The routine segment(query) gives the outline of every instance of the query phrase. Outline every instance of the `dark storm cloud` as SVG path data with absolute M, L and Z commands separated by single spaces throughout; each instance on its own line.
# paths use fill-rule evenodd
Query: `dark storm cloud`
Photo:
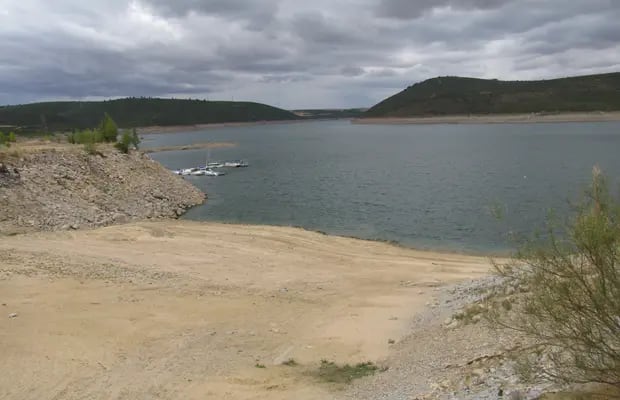
M 182 96 L 254 100 L 292 108 L 343 106 L 367 106 L 417 81 L 440 75 L 458 75 L 514 79 L 543 78 L 620 70 L 620 3 L 613 0 L 418 0 L 315 0 L 311 2 L 298 0 L 92 0 L 87 3 L 80 0 L 60 0 L 52 3 L 41 0 L 22 0 L 8 3 L 0 11 L 0 104 L 58 98 L 99 98 L 129 96 Z
M 487 9 L 498 8 L 512 0 L 381 0 L 376 8 L 376 12 L 378 16 L 399 19 L 407 19 L 418 18 L 426 12 L 436 8 L 449 7 L 456 9 Z
M 198 14 L 225 16 L 231 18 L 242 17 L 253 20 L 269 20 L 276 14 L 278 2 L 274 0 L 263 0 L 259 1 L 255 0 L 146 0 L 146 2 L 155 8 L 164 16 L 181 17 L 193 12 Z

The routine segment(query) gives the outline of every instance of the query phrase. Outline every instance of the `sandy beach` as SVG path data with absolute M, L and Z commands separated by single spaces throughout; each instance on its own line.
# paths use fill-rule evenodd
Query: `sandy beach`
M 424 117 L 398 118 L 396 117 L 355 119 L 351 123 L 360 124 L 392 124 L 396 125 L 401 124 L 491 124 L 514 123 L 546 123 L 569 122 L 601 122 L 620 121 L 620 111 L 614 112 L 586 112 L 564 113 L 510 114 L 472 115 L 455 115 Z
M 329 236 L 296 228 L 234 225 L 180 221 L 137 222 L 91 230 L 33 234 L 4 237 L 0 241 L 0 309 L 5 313 L 0 320 L 0 399 L 101 399 L 105 398 L 130 399 L 324 399 L 337 397 L 331 387 L 315 380 L 311 373 L 323 358 L 340 363 L 367 361 L 380 363 L 390 354 L 390 340 L 397 341 L 409 333 L 412 319 L 432 301 L 439 286 L 489 274 L 490 266 L 487 258 L 417 251 L 375 242 Z M 292 357 L 299 365 L 293 368 L 281 364 Z

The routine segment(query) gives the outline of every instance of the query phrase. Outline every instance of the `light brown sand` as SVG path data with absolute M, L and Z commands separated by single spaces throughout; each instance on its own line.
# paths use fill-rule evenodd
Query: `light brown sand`
M 457 115 L 422 117 L 400 118 L 393 117 L 379 118 L 370 118 L 356 119 L 351 122 L 358 124 L 480 124 L 503 123 L 541 123 L 564 122 L 593 122 L 620 121 L 620 112 L 588 112 L 576 113 L 542 113 L 520 114 L 467 115 Z
M 491 269 L 486 258 L 415 251 L 380 243 L 328 236 L 293 228 L 168 221 L 138 223 L 84 231 L 36 234 L 0 238 L 0 399 L 333 399 L 333 389 L 316 381 L 310 374 L 322 358 L 340 362 L 379 361 L 389 354 L 388 338 L 397 340 L 407 333 L 411 319 L 431 298 L 437 285 L 485 275 Z M 279 364 L 292 357 L 302 365 L 290 368 Z M 264 369 L 254 367 L 258 363 L 266 365 Z

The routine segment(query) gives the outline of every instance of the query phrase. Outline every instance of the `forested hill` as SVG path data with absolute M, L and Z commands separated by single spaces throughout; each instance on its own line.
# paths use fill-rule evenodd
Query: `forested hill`
M 610 73 L 548 80 L 530 81 L 506 81 L 456 77 L 438 77 L 415 84 L 395 95 L 384 100 L 368 110 L 362 117 L 408 117 L 442 115 L 547 112 L 600 111 L 620 110 L 620 73 Z
M 300 117 L 288 111 L 263 104 L 247 102 L 212 101 L 147 98 L 127 98 L 107 101 L 75 101 L 38 103 L 0 107 L 0 125 L 9 125 L 21 127 L 26 130 L 44 130 L 53 131 L 88 128 L 95 127 L 107 112 L 120 127 L 164 126 L 232 122 L 245 122 L 300 119 Z

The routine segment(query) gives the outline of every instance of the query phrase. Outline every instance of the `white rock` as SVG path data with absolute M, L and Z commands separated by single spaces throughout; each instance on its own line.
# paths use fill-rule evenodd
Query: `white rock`
M 18 317 L 18 313 L 12 313 L 7 316 L 10 318 L 14 318 Z

